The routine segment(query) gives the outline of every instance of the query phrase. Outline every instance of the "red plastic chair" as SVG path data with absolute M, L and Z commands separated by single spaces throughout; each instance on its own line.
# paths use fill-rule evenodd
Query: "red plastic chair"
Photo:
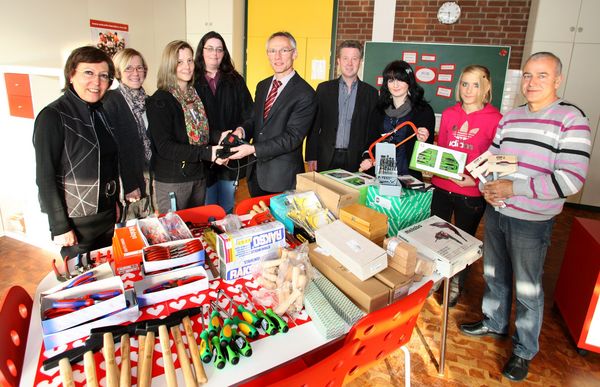
M 237 215 L 244 215 L 249 213 L 253 206 L 258 204 L 262 199 L 268 207 L 270 204 L 270 198 L 274 196 L 279 195 L 279 193 L 275 193 L 277 194 L 273 194 L 257 197 L 245 199 L 236 204 L 232 212 Z
M 210 217 L 214 217 L 216 221 L 225 217 L 226 213 L 224 209 L 218 205 L 214 204 L 209 205 L 201 206 L 176 211 L 175 213 L 179 215 L 184 222 L 188 222 L 200 224 L 207 223 Z
M 272 386 L 301 386 L 305 387 L 314 386 L 340 386 L 353 380 L 368 370 L 372 364 L 383 359 L 400 348 L 405 352 L 405 385 L 410 386 L 410 354 L 405 345 L 409 342 L 419 314 L 433 284 L 430 280 L 416 291 L 395 303 L 365 316 L 354 325 L 346 337 L 342 346 L 323 359 L 299 372 L 272 384 Z
M 0 350 L 0 386 L 19 386 L 28 334 L 32 307 L 33 302 L 31 296 L 20 286 L 13 286 L 5 291 L 0 301 L 0 341 L 2 344 L 2 350 Z

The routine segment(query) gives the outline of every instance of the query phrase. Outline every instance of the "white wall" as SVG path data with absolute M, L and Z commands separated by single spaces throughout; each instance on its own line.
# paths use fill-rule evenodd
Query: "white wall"
M 0 231 L 40 246 L 48 246 L 49 238 L 47 220 L 39 211 L 35 181 L 35 166 L 32 142 L 33 120 L 9 116 L 3 72 L 34 72 L 53 75 L 36 75 L 31 77 L 31 84 L 35 114 L 50 102 L 59 96 L 62 83 L 57 75 L 61 73 L 65 60 L 73 48 L 92 43 L 89 20 L 94 19 L 127 24 L 129 28 L 127 45 L 142 52 L 150 66 L 145 88 L 149 94 L 156 90 L 156 74 L 162 50 L 169 41 L 186 38 L 185 0 L 132 0 L 126 1 L 106 0 L 102 1 L 68 0 L 37 1 L 31 0 L 0 0 L 0 91 L 0 218 Z M 15 227 L 14 214 L 23 215 L 27 234 L 13 234 L 9 231 Z

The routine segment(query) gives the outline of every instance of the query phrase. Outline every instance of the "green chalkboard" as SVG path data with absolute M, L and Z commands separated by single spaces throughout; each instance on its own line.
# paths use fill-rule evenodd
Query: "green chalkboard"
M 470 45 L 425 43 L 403 42 L 366 42 L 363 76 L 363 80 L 379 89 L 382 81 L 382 72 L 387 64 L 395 60 L 405 60 L 414 68 L 418 83 L 425 89 L 425 97 L 430 103 L 436 113 L 441 114 L 444 109 L 456 103 L 455 96 L 455 87 L 463 67 L 473 64 L 477 64 L 485 66 L 490 70 L 492 78 L 492 104 L 500 109 L 502 99 L 504 84 L 510 56 L 510 46 Z

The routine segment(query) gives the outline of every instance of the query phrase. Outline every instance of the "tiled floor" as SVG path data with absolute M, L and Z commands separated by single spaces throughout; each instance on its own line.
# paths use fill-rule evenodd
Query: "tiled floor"
M 490 338 L 478 339 L 461 335 L 458 330 L 458 324 L 464 321 L 474 321 L 478 319 L 483 288 L 482 265 L 479 260 L 471 271 L 467 286 L 467 290 L 459 305 L 451 310 L 449 317 L 445 376 L 437 376 L 437 360 L 439 352 L 441 309 L 432 297 L 427 300 L 414 333 L 408 346 L 411 352 L 412 382 L 414 386 L 491 386 L 512 384 L 507 379 L 503 378 L 500 371 L 511 352 L 511 340 L 497 341 Z M 573 216 L 600 219 L 600 212 L 585 211 L 567 207 L 557 220 L 553 233 L 552 243 L 545 265 L 544 283 L 546 306 L 540 344 L 540 352 L 531 364 L 529 377 L 523 385 L 556 386 L 600 386 L 600 354 L 590 353 L 586 356 L 579 355 L 571 342 L 562 318 L 552 309 L 554 288 L 557 280 Z M 7 237 L 0 237 L 0 290 L 16 283 L 23 286 L 33 295 L 37 284 L 51 269 L 52 254 Z M 372 369 L 349 385 L 353 386 L 395 386 L 403 384 L 404 361 L 402 350 L 374 365 Z M 238 193 L 238 199 L 249 196 L 243 184 Z M 482 226 L 477 236 L 481 237 Z

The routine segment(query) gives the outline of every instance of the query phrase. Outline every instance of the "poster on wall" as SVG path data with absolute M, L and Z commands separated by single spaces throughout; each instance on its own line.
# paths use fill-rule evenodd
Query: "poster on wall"
M 117 52 L 124 49 L 126 46 L 126 42 L 128 39 L 128 25 L 119 23 L 90 19 L 90 24 L 92 41 L 94 45 L 105 52 L 112 57 Z

